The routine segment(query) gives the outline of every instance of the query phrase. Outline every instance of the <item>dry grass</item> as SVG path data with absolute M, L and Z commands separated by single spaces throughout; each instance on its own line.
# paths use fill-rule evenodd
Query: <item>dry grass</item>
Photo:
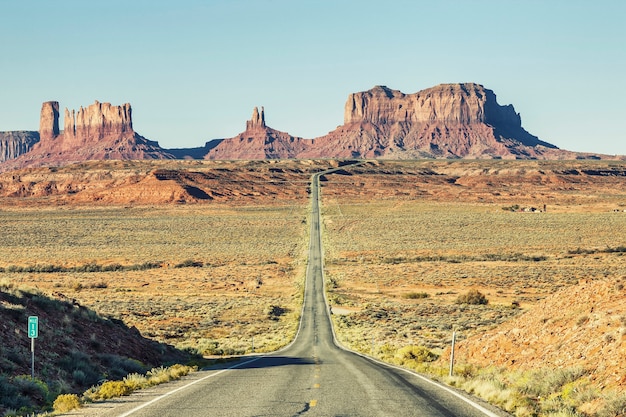
M 421 201 L 343 201 L 336 198 L 324 201 L 324 221 L 327 279 L 332 282 L 330 298 L 334 304 L 353 308 L 357 313 L 336 318 L 343 339 L 353 345 L 371 347 L 382 343 L 400 346 L 413 343 L 439 349 L 448 344 L 453 326 L 461 331 L 462 338 L 487 329 L 507 319 L 559 289 L 587 279 L 625 276 L 626 268 L 621 253 L 571 254 L 578 248 L 604 248 L 622 245 L 615 230 L 626 230 L 626 217 L 620 213 L 514 213 L 503 211 L 499 206 Z M 481 306 L 456 305 L 454 300 L 471 289 L 480 290 L 489 299 L 489 305 Z M 421 299 L 409 297 L 415 292 L 429 295 Z
M 256 350 L 269 350 L 286 343 L 294 333 L 299 312 L 300 290 L 304 277 L 304 260 L 306 244 L 306 206 L 302 204 L 279 207 L 215 207 L 63 209 L 43 209 L 0 212 L 0 225 L 4 233 L 0 248 L 0 266 L 10 271 L 12 266 L 49 265 L 65 267 L 87 265 L 140 265 L 148 263 L 159 267 L 145 270 L 121 270 L 105 272 L 3 273 L 4 279 L 19 285 L 33 286 L 56 297 L 73 299 L 103 314 L 118 318 L 154 339 L 194 349 L 198 348 L 205 353 L 239 353 L 251 350 L 253 337 Z M 270 305 L 281 306 L 287 312 L 278 318 L 267 316 Z

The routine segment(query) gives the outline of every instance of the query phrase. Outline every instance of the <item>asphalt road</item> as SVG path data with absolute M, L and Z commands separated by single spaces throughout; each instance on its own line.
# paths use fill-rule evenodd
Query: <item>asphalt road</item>
M 312 207 L 311 240 L 302 320 L 297 337 L 289 347 L 277 353 L 264 356 L 244 358 L 236 364 L 228 364 L 195 374 L 193 378 L 166 388 L 161 386 L 157 392 L 138 393 L 125 399 L 99 406 L 98 416 L 131 416 L 135 417 L 156 416 L 218 416 L 222 417 L 263 416 L 402 416 L 445 417 L 459 416 L 470 417 L 503 415 L 482 411 L 448 390 L 443 389 L 417 375 L 381 364 L 337 347 L 334 341 L 327 305 L 324 299 L 319 207 L 319 178 L 315 175 L 311 189 Z

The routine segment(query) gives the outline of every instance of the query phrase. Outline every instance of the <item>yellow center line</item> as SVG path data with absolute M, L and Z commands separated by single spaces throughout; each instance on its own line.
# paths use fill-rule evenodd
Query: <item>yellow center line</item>
M 317 384 L 314 384 L 313 388 L 320 388 L 320 384 L 316 383 Z
M 315 407 L 317 403 L 317 400 L 311 400 L 309 404 L 311 408 L 312 407 Z

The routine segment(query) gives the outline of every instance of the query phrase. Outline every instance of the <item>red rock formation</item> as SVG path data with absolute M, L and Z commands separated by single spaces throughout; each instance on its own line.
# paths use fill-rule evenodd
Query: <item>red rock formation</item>
M 56 101 L 43 102 L 40 117 L 40 127 L 39 131 L 41 140 L 49 140 L 54 139 L 60 134 L 58 121 L 59 117 L 59 103 Z
M 261 107 L 261 111 L 259 114 L 258 108 L 255 106 L 252 116 L 251 120 L 247 121 L 246 126 L 246 131 L 257 129 L 262 129 L 266 128 L 264 111 L 264 107 Z
M 500 106 L 493 92 L 478 84 L 468 83 L 464 84 L 444 84 L 409 95 L 381 86 L 364 92 L 351 94 L 346 102 L 343 126 L 327 135 L 336 141 L 347 141 L 366 136 L 373 145 L 375 156 L 400 156 L 404 152 L 409 157 L 413 156 L 478 158 L 487 157 L 517 158 L 522 157 L 540 157 L 543 151 L 557 148 L 527 133 L 521 126 L 521 120 L 512 105 Z
M 262 107 L 260 114 L 257 107 L 255 107 L 252 116 L 251 120 L 246 122 L 246 131 L 233 138 L 223 140 L 206 154 L 205 159 L 247 159 L 251 160 L 260 159 L 278 159 L 295 158 L 305 150 L 310 141 L 298 137 L 294 137 L 285 132 L 281 132 L 266 126 L 264 110 Z
M 33 131 L 9 131 L 7 132 L 0 132 L 0 163 L 9 160 L 14 159 L 27 152 L 39 141 L 39 132 Z
M 81 107 L 77 112 L 66 109 L 64 115 L 65 129 L 61 133 L 59 129 L 59 102 L 43 102 L 40 121 L 40 142 L 33 146 L 29 152 L 0 166 L 0 170 L 6 170 L 29 166 L 58 165 L 88 160 L 111 159 L 171 159 L 175 157 L 159 147 L 158 143 L 150 141 L 137 134 L 133 129 L 131 105 L 127 103 L 120 106 L 114 106 L 109 103 L 96 102 L 85 108 Z
M 512 105 L 501 106 L 497 103 L 495 93 L 478 84 L 468 83 L 464 84 L 444 84 L 413 94 L 407 94 L 381 86 L 363 92 L 350 94 L 345 105 L 344 124 L 329 134 L 312 140 L 296 138 L 281 132 L 281 136 L 265 125 L 264 111 L 254 110 L 252 120 L 248 121 L 245 132 L 232 139 L 225 139 L 208 153 L 207 159 L 309 158 L 437 158 L 559 158 L 564 152 L 530 134 L 522 128 L 520 116 L 515 111 Z

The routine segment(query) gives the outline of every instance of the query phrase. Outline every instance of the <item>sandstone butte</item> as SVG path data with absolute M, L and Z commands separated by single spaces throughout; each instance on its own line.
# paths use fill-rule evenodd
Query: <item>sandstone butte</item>
M 0 172 L 25 167 L 64 165 L 70 163 L 94 160 L 169 159 L 176 158 L 159 146 L 157 142 L 150 141 L 135 132 L 132 125 L 132 110 L 130 104 L 115 106 L 108 103 L 97 102 L 85 108 L 81 107 L 78 111 L 65 109 L 64 118 L 64 130 L 60 130 L 59 119 L 59 104 L 56 100 L 42 103 L 38 141 L 32 145 L 28 151 L 0 165 Z
M 367 91 L 350 94 L 345 104 L 343 125 L 321 137 L 306 139 L 273 129 L 266 124 L 264 108 L 255 108 L 244 132 L 232 138 L 213 140 L 200 147 L 189 149 L 165 149 L 134 132 L 132 124 L 132 113 L 130 104 L 115 106 L 97 101 L 88 107 L 64 112 L 64 130 L 59 129 L 59 102 L 43 102 L 40 119 L 39 142 L 31 131 L 28 135 L 6 132 L 0 133 L 0 172 L 30 166 L 51 166 L 89 160 L 118 159 L 219 159 L 360 158 L 413 159 L 419 158 L 518 159 L 624 159 L 624 157 L 579 153 L 562 150 L 528 133 L 521 125 L 521 118 L 512 105 L 499 106 L 494 92 L 476 83 L 441 84 L 413 94 L 407 94 L 379 85 Z

